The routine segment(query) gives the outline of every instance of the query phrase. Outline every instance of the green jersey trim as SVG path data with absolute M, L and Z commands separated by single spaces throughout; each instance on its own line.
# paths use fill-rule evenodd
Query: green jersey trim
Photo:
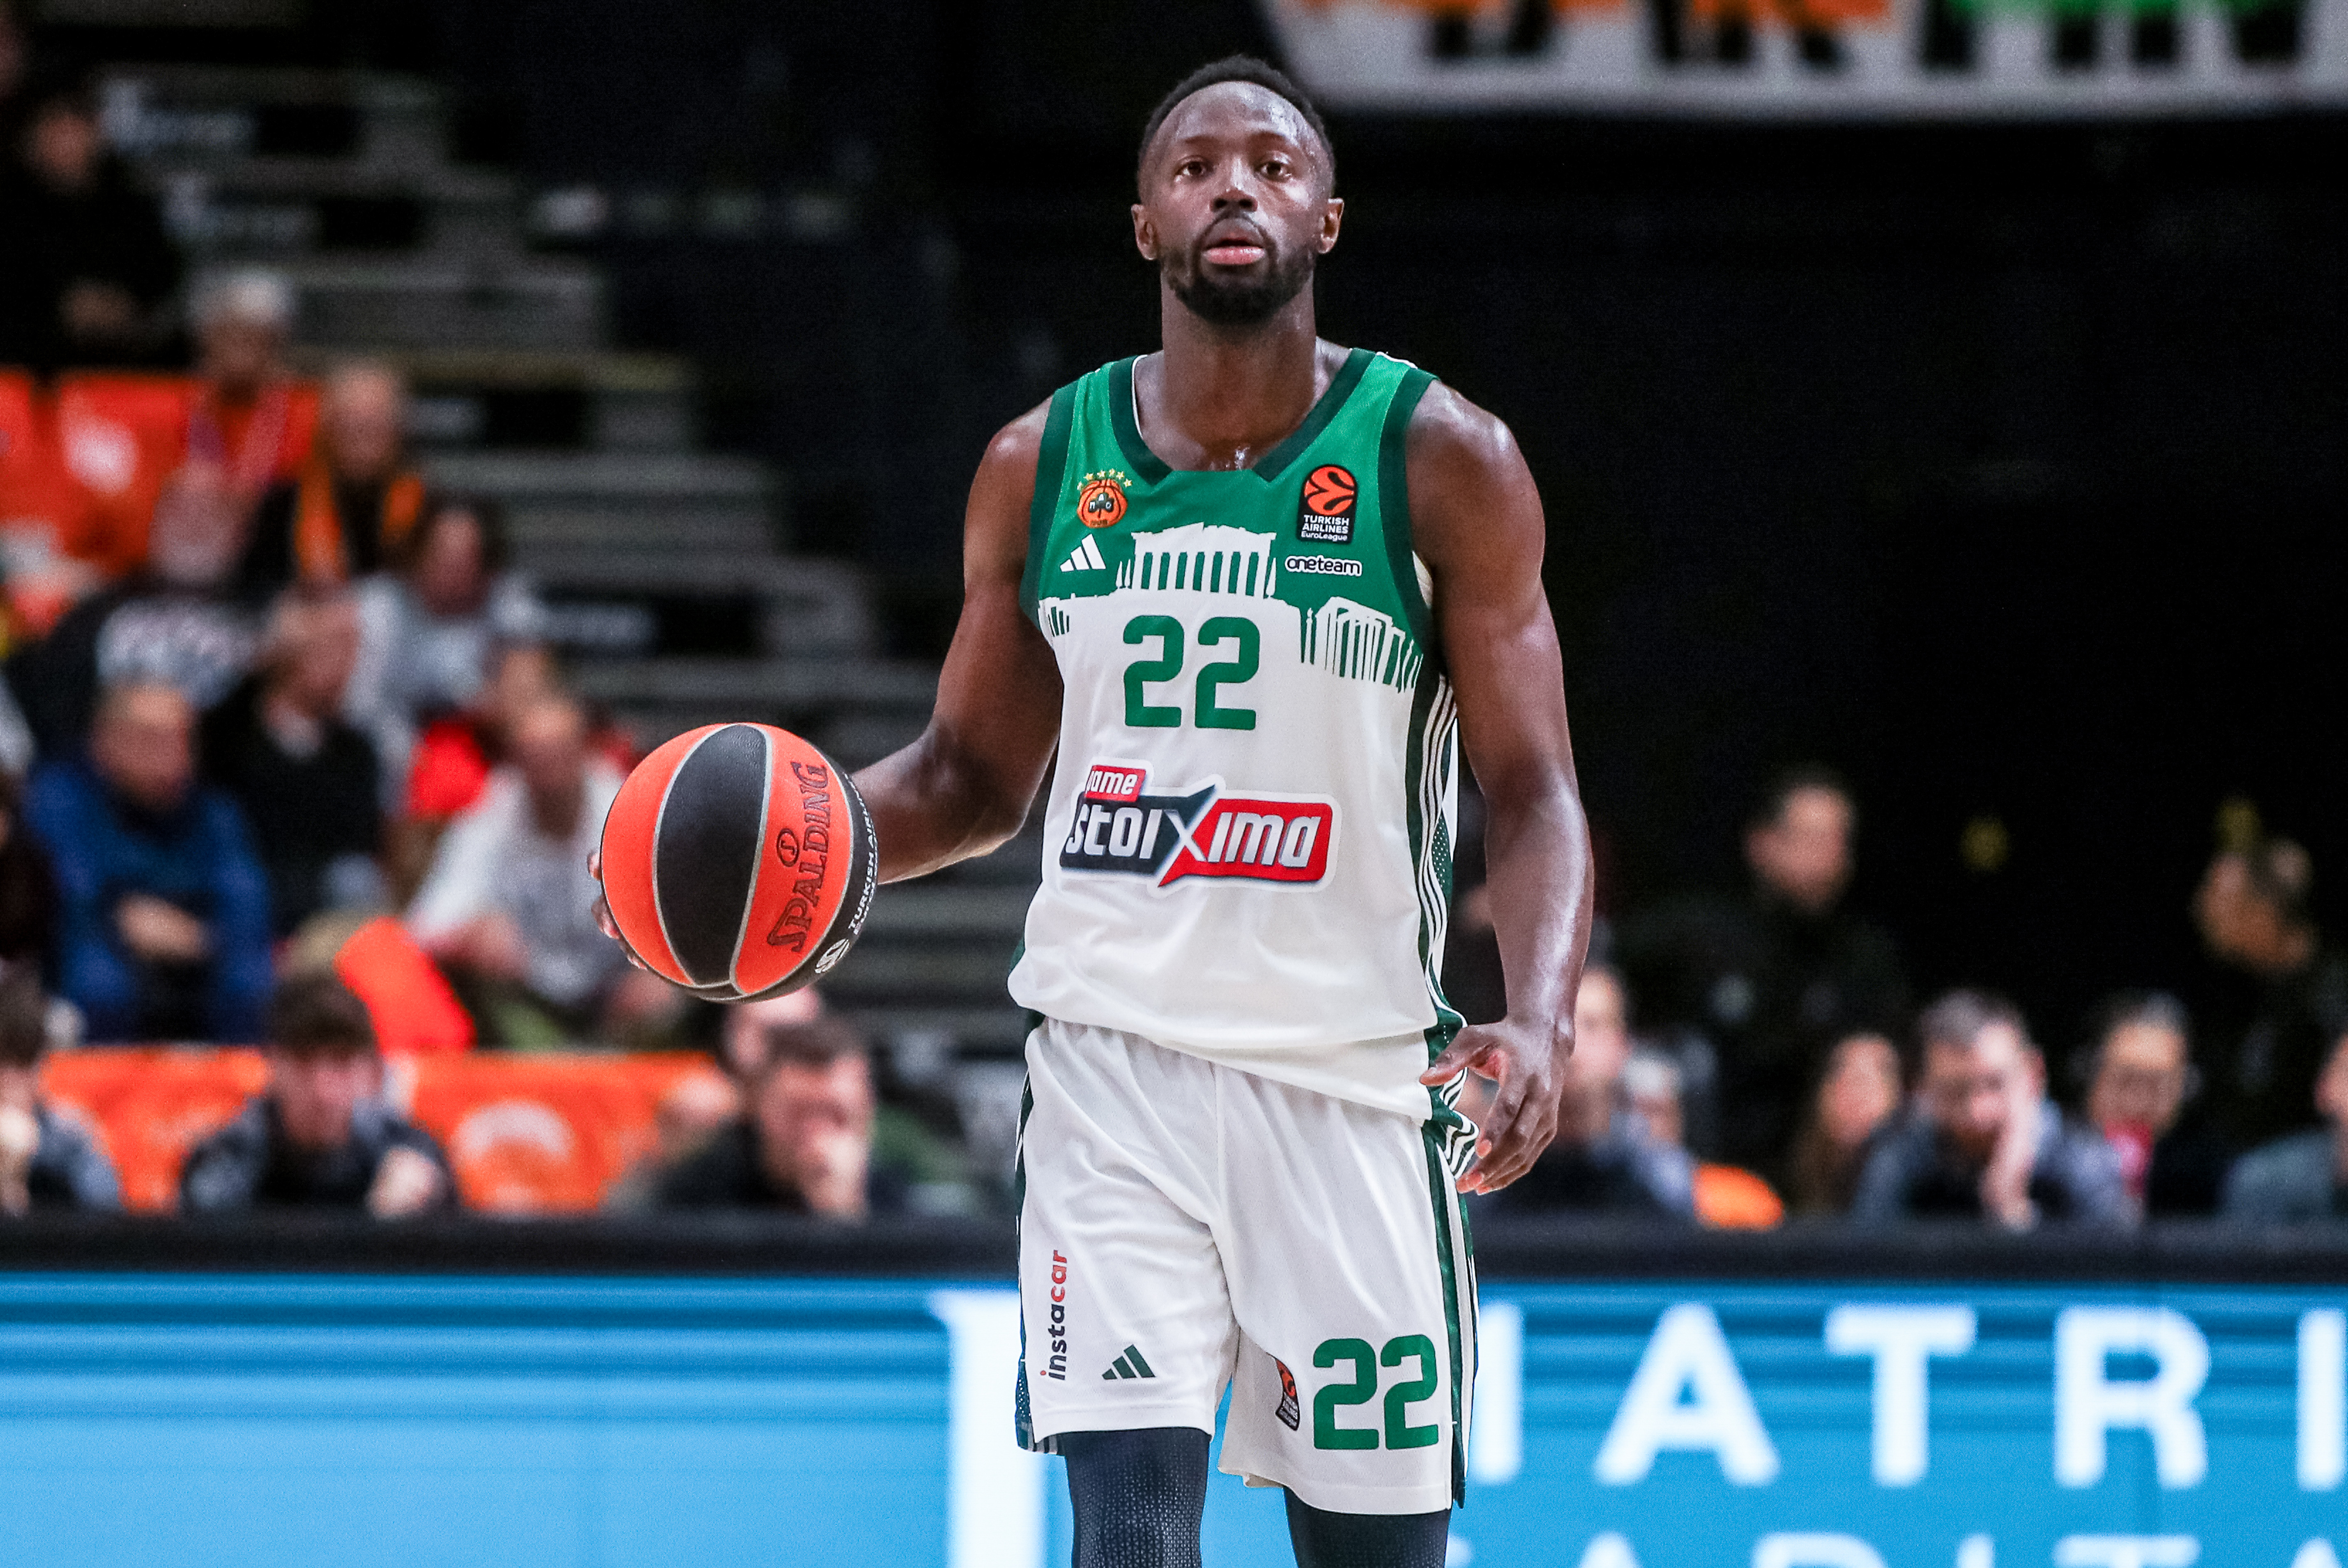
M 1029 519 L 1026 554 L 1022 574 L 1020 594 L 1024 614 L 1032 623 L 1036 617 L 1040 595 L 1040 584 L 1065 472 L 1074 423 L 1077 382 L 1058 388 L 1052 399 L 1039 452 Z
M 1406 441 L 1408 428 L 1419 402 L 1436 377 L 1415 366 L 1408 367 L 1389 401 L 1380 438 L 1379 473 L 1379 504 L 1391 574 L 1408 617 L 1411 634 L 1426 654 L 1427 667 L 1440 671 L 1444 663 L 1435 638 L 1431 609 L 1419 587 L 1408 496 Z
M 1375 356 L 1368 348 L 1350 349 L 1345 361 L 1300 427 L 1274 449 L 1247 469 L 1260 479 L 1272 484 L 1308 449 L 1343 408 Z M 1144 442 L 1136 422 L 1133 378 L 1137 356 L 1117 361 L 1108 367 L 1108 415 L 1119 448 L 1140 478 L 1152 484 L 1163 481 L 1175 471 Z

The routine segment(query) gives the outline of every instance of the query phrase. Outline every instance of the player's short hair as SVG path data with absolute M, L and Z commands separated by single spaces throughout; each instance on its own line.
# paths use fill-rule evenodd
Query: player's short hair
M 1337 170 L 1333 142 L 1320 111 L 1306 94 L 1287 74 L 1261 57 L 1237 53 L 1198 67 L 1176 84 L 1159 101 L 1147 119 L 1137 153 L 1137 183 L 1140 182 L 1149 150 L 1167 119 L 1184 100 L 1209 88 L 1234 82 L 1258 86 L 1282 98 L 1300 113 L 1322 146 L 1333 189 Z
M 1920 1053 L 1928 1053 L 1935 1047 L 1967 1049 L 1992 1026 L 2009 1026 L 2026 1044 L 2030 1037 L 2027 1024 L 2018 1007 L 2001 995 L 1972 988 L 1958 988 L 1938 998 L 1919 1016 L 1916 1030 Z
M 825 1069 L 846 1057 L 870 1062 L 870 1047 L 861 1034 L 851 1025 L 833 1016 L 820 1015 L 802 1021 L 769 1026 L 764 1032 L 763 1055 L 751 1075 L 754 1083 L 762 1082 L 777 1068 L 787 1066 Z
M 1856 799 L 1847 780 L 1839 772 L 1823 763 L 1803 762 L 1775 772 L 1753 799 L 1746 821 L 1748 830 L 1764 830 L 1779 823 L 1794 796 L 1807 790 L 1820 789 L 1837 794 L 1856 815 Z
M 269 1047 L 294 1057 L 351 1057 L 375 1055 L 379 1048 L 372 1017 L 361 998 L 333 972 L 320 972 L 292 977 L 281 985 L 269 1009 Z

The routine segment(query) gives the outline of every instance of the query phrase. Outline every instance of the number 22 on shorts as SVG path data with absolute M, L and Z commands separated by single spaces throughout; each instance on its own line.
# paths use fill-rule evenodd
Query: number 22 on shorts
M 1354 1367 L 1354 1380 L 1331 1382 L 1319 1389 L 1313 1397 L 1313 1446 L 1323 1449 L 1373 1449 L 1379 1447 L 1381 1433 L 1377 1428 L 1342 1426 L 1337 1418 L 1341 1408 L 1368 1404 L 1377 1398 L 1379 1367 L 1396 1367 L 1416 1361 L 1419 1376 L 1388 1387 L 1384 1402 L 1384 1446 L 1391 1450 L 1434 1447 L 1441 1436 L 1437 1424 L 1410 1425 L 1407 1406 L 1434 1398 L 1439 1382 L 1435 1346 L 1426 1335 L 1408 1335 L 1388 1340 L 1381 1353 L 1362 1338 L 1341 1337 L 1325 1340 L 1314 1351 L 1313 1366 L 1325 1369 L 1348 1361 Z

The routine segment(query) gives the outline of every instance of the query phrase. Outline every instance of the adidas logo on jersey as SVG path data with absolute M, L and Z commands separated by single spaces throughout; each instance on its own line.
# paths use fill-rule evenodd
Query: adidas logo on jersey
M 1128 1345 L 1109 1368 L 1101 1374 L 1103 1380 L 1155 1378 L 1154 1372 L 1137 1346 Z
M 1183 796 L 1146 794 L 1147 768 L 1138 764 L 1098 761 L 1089 770 L 1058 861 L 1064 870 L 1148 876 L 1161 889 L 1188 877 L 1231 878 L 1292 884 L 1316 884 L 1325 879 L 1336 825 L 1334 803 L 1324 797 L 1226 797 L 1216 780 Z
M 1062 573 L 1106 570 L 1107 564 L 1093 537 L 1087 535 L 1059 568 Z

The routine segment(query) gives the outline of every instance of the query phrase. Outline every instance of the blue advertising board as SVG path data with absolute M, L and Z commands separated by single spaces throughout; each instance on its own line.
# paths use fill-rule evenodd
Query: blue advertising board
M 1010 1445 L 1014 1298 L 997 1286 L 906 1281 L 17 1274 L 0 1277 L 0 1519 L 21 1562 L 212 1565 L 839 1563 L 1017 1568 L 1066 1560 L 1067 1527 L 1056 1465 Z M 1689 1281 L 1626 1284 L 1488 1282 L 1468 1506 L 1455 1518 L 1455 1563 L 1529 1568 L 2338 1568 L 2348 1560 L 2348 1288 Z M 1286 1561 L 1279 1496 L 1219 1477 L 1208 1508 L 1210 1564 Z

